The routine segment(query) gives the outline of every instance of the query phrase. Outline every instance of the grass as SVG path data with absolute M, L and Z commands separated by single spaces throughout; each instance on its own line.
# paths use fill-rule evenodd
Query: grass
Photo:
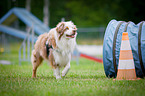
M 99 63 L 85 59 L 81 58 L 80 59 L 79 65 L 76 65 L 76 62 L 74 61 L 71 62 L 71 68 L 67 75 L 63 78 L 60 80 L 56 80 L 54 76 L 53 77 L 53 72 L 51 68 L 46 62 L 38 68 L 37 74 L 37 78 L 31 78 L 32 72 L 32 66 L 30 62 L 23 62 L 21 66 L 18 65 L 18 55 L 17 48 L 13 48 L 15 49 L 11 52 L 13 54 L 6 54 L 4 55 L 0 54 L 0 59 L 5 59 L 9 60 L 13 62 L 11 65 L 4 65 L 0 64 L 0 96 L 65 96 L 63 95 L 72 96 L 95 96 L 93 95 L 102 96 L 144 96 L 145 92 L 145 81 L 144 79 L 133 81 L 124 80 L 120 81 L 116 80 L 114 82 L 113 78 L 110 78 L 110 79 L 106 77 L 104 72 L 103 65 Z

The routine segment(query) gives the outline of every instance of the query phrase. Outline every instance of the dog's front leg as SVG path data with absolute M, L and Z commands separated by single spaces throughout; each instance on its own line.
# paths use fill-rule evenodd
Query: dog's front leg
M 59 66 L 58 68 L 57 66 L 54 70 L 54 74 L 56 77 L 56 79 L 61 79 L 60 72 Z
M 62 72 L 62 76 L 64 77 L 68 72 L 70 68 L 70 61 L 65 67 L 63 71 Z

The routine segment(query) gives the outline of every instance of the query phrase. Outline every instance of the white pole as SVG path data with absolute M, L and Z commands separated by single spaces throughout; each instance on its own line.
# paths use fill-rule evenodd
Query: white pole
M 44 0 L 44 4 L 43 11 L 44 15 L 43 19 L 44 25 L 45 23 L 48 27 L 49 25 L 49 0 Z
M 31 6 L 30 6 L 31 4 L 31 0 L 26 0 L 26 6 L 25 6 L 28 11 L 31 11 Z
M 30 13 L 31 9 L 31 0 L 26 0 L 26 6 L 25 4 L 26 11 L 27 9 Z M 26 31 L 27 33 L 30 29 L 26 24 Z

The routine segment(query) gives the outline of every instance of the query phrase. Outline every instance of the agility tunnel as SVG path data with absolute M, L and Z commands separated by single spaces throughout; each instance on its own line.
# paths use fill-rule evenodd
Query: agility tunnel
M 145 22 L 143 21 L 137 24 L 132 23 L 134 22 L 129 22 L 121 21 L 111 20 L 108 25 L 106 29 L 104 38 L 103 47 L 103 63 L 106 76 L 110 78 L 112 77 L 116 77 L 117 76 L 117 72 L 119 60 L 120 49 L 121 45 L 122 33 L 124 32 L 128 32 L 129 40 L 130 43 L 133 56 L 133 58 L 135 66 L 136 73 L 137 77 L 141 77 L 141 78 L 145 77 Z

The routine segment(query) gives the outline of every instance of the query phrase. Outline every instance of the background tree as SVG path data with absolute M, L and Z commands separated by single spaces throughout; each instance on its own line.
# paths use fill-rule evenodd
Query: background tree
M 121 20 L 126 21 L 132 21 L 136 23 L 138 23 L 141 21 L 145 20 L 145 15 L 143 11 L 145 9 L 145 5 L 144 0 L 49 0 L 49 11 L 50 19 L 49 26 L 51 27 L 55 27 L 58 22 L 60 22 L 61 18 L 63 17 L 67 20 L 71 20 L 79 27 L 90 27 L 103 26 L 107 26 L 108 22 L 113 19 Z M 27 0 L 1 0 L 0 7 L 0 18 L 10 10 L 11 8 L 16 7 L 24 7 L 25 9 L 26 1 Z M 43 13 L 44 0 L 31 0 L 31 12 L 42 21 L 44 16 Z

